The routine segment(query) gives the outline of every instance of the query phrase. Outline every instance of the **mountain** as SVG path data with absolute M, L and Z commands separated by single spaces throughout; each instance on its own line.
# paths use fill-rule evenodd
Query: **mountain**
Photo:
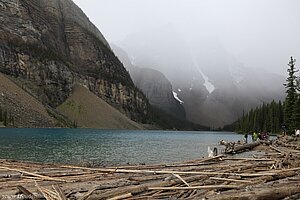
M 138 66 L 145 66 L 162 72 L 171 83 L 179 98 L 183 101 L 187 119 L 195 123 L 213 127 L 219 127 L 233 122 L 241 116 L 243 112 L 255 107 L 264 102 L 270 102 L 273 100 L 282 100 L 284 97 L 284 89 L 283 84 L 285 80 L 283 76 L 275 74 L 259 69 L 247 67 L 241 63 L 222 46 L 221 42 L 211 36 L 199 35 L 197 39 L 192 41 L 181 36 L 180 32 L 171 26 L 167 26 L 136 33 L 129 36 L 124 40 L 117 44 L 126 51 L 134 64 Z
M 112 49 L 127 69 L 128 69 L 134 83 L 146 96 L 149 100 L 150 104 L 161 109 L 174 116 L 181 119 L 185 119 L 185 112 L 184 108 L 180 99 L 177 99 L 173 96 L 177 94 L 173 90 L 170 81 L 160 72 L 156 70 L 150 68 L 146 68 L 138 67 L 132 64 L 129 58 L 127 53 L 116 45 L 111 44 Z
M 0 72 L 6 75 L 43 105 L 54 112 L 57 107 L 64 103 L 73 92 L 74 86 L 78 84 L 86 87 L 90 91 L 133 120 L 144 123 L 148 120 L 149 103 L 144 94 L 136 88 L 129 74 L 112 51 L 109 45 L 101 33 L 89 20 L 79 7 L 71 0 L 0 0 Z

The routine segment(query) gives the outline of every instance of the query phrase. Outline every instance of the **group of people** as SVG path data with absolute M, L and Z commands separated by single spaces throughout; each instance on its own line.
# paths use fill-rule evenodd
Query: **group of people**
M 253 132 L 252 134 L 250 132 L 250 136 L 251 134 L 252 136 L 252 142 L 254 142 L 258 140 L 268 140 L 269 138 L 269 134 L 268 132 L 264 132 L 260 133 Z M 248 143 L 248 135 L 249 135 L 247 132 L 244 136 L 245 138 L 245 142 Z
M 258 133 L 254 132 L 252 135 L 252 141 L 257 141 L 258 139 L 261 140 L 268 140 L 269 138 L 269 133 L 267 132 Z
M 244 135 L 245 139 L 245 143 L 248 143 L 248 135 L 252 135 L 252 142 L 254 142 L 258 140 L 268 140 L 269 138 L 269 133 L 267 132 L 260 132 L 262 133 L 258 132 L 260 133 L 252 132 L 254 133 L 247 133 Z M 295 129 L 295 135 L 296 137 L 300 137 L 300 129 Z

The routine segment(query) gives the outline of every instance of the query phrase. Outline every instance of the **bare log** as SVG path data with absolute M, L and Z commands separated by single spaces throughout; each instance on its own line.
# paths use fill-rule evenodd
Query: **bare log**
M 19 191 L 23 194 L 28 197 L 31 197 L 33 199 L 31 200 L 35 200 L 38 199 L 34 196 L 36 195 L 34 195 L 25 188 L 23 186 L 19 185 L 17 187 Z
M 269 147 L 274 150 L 284 155 L 286 154 L 286 152 L 282 150 L 271 145 Z
M 236 185 L 206 185 L 204 186 L 198 186 L 182 187 L 150 187 L 147 189 L 152 190 L 186 190 L 203 189 L 234 189 L 239 187 Z
M 46 176 L 41 175 L 34 173 L 18 169 L 14 168 L 3 167 L 1 166 L 0 165 L 0 169 L 5 169 L 10 171 L 14 171 L 21 172 L 21 173 L 26 174 L 40 178 L 43 180 L 57 181 L 60 182 L 66 182 L 66 181 L 62 179 L 54 178 Z
M 300 185 L 298 184 L 293 184 L 295 185 L 283 186 L 274 187 L 258 188 L 253 188 L 253 190 L 249 191 L 236 191 L 225 194 L 208 196 L 206 197 L 207 199 L 222 200 L 233 200 L 231 199 L 240 200 L 278 200 L 295 194 L 300 193 Z
M 172 174 L 189 175 L 187 174 L 194 175 L 231 175 L 250 176 L 259 176 L 272 175 L 272 173 L 264 174 L 258 174 L 260 173 L 252 174 L 243 174 L 218 172 L 199 171 L 178 171 L 160 170 L 143 170 L 125 169 L 118 169 L 100 168 L 84 168 L 84 169 L 93 171 L 97 171 L 109 173 L 130 173 L 153 174 Z M 79 167 L 74 167 L 77 168 Z
M 248 183 L 252 183 L 252 181 L 244 180 L 233 179 L 225 178 L 214 177 L 210 177 L 211 180 L 213 180 L 226 181 L 233 182 Z
M 52 185 L 53 188 L 56 193 L 57 193 L 59 200 L 67 200 L 67 198 L 64 193 L 58 185 Z
M 127 193 L 127 194 L 122 195 L 111 198 L 107 199 L 110 200 L 118 200 L 132 197 L 133 195 L 131 193 Z
M 96 191 L 97 189 L 97 187 L 95 187 L 93 188 L 87 192 L 84 196 L 83 196 L 78 200 L 84 200 L 88 198 L 88 197 L 92 195 L 92 193 Z
M 189 184 L 180 176 L 176 174 L 171 174 L 174 176 L 179 179 L 186 185 L 189 187 Z
M 261 142 L 259 141 L 251 143 L 248 144 L 240 145 L 233 145 L 235 146 L 227 151 L 224 152 L 228 154 L 232 154 L 239 153 L 245 151 L 250 150 L 257 146 L 261 144 Z

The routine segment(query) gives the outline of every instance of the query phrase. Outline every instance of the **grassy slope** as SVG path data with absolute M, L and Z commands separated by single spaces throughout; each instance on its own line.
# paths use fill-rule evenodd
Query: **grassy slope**
M 0 105 L 11 113 L 14 118 L 15 126 L 20 127 L 52 127 L 57 125 L 57 121 L 50 116 L 44 106 L 37 100 L 1 73 L 0 74 Z
M 76 85 L 73 90 L 71 96 L 61 105 L 56 109 L 61 113 L 66 116 L 71 120 L 73 120 L 77 122 L 78 127 L 100 128 L 109 129 L 143 129 L 142 126 L 126 117 L 126 116 L 108 104 L 100 98 L 95 95 L 86 88 L 82 86 Z

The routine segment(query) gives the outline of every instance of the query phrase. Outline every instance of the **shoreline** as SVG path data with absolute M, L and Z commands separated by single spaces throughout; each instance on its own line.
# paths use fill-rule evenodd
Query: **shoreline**
M 151 129 L 130 129 L 106 128 L 101 128 L 83 127 L 75 127 L 77 128 L 71 127 L 34 127 L 11 127 L 1 126 L 1 124 L 0 123 L 0 128 L 13 129 L 86 129 L 103 130 L 109 130 L 124 131 L 128 130 L 129 131 L 152 131 L 175 132 L 227 132 L 239 134 L 237 132 L 229 131 L 223 131 L 205 130 L 188 130 L 190 129 L 184 130 L 164 129 L 155 128 Z M 145 125 L 143 124 L 142 124 L 140 125 Z
M 209 157 L 189 161 L 164 164 L 141 165 L 94 168 L 67 165 L 53 164 L 46 164 L 6 160 L 0 160 L 0 199 L 13 199 L 8 197 L 15 197 L 16 193 L 22 191 L 24 195 L 31 195 L 40 196 L 54 195 L 53 199 L 62 199 L 57 196 L 63 194 L 65 198 L 80 199 L 143 199 L 148 198 L 152 199 L 171 198 L 176 199 L 180 198 L 187 199 L 200 199 L 204 198 L 209 199 L 256 199 L 269 197 L 273 199 L 282 199 L 286 197 L 293 196 L 300 197 L 300 176 L 298 175 L 300 171 L 300 138 L 286 136 L 273 141 L 271 145 L 261 144 L 253 150 L 264 152 L 264 155 L 254 155 L 247 157 L 234 157 L 222 154 L 214 157 Z M 275 197 L 273 191 L 277 191 Z

